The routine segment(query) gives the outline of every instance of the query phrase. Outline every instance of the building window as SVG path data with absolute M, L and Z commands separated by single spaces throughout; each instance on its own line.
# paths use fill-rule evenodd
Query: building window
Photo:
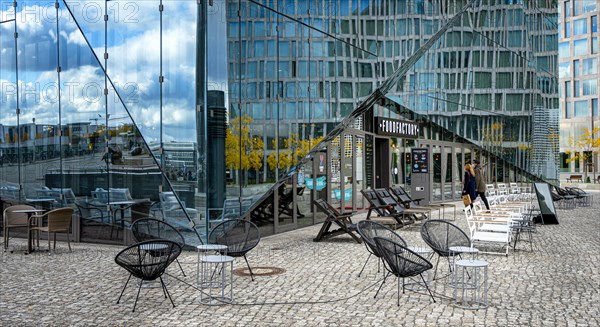
M 593 98 L 595 99 L 591 99 L 591 103 L 592 111 L 594 117 L 598 117 L 599 116 L 598 107 L 598 98 Z
M 588 40 L 587 38 L 585 39 L 575 40 L 574 43 L 574 55 L 577 56 L 584 55 L 588 53 Z
M 573 1 L 573 7 L 574 5 L 573 12 L 573 16 L 578 16 L 582 14 L 582 1 Z
M 564 35 L 565 39 L 566 38 L 571 36 L 571 30 L 570 26 L 571 26 L 570 22 L 565 22 Z
M 578 60 L 574 60 L 573 63 L 573 76 L 576 77 L 580 76 L 580 61 Z
M 564 84 L 565 91 L 564 89 L 565 94 L 565 98 L 570 98 L 572 94 L 571 83 L 571 81 L 566 81 Z
M 587 19 L 585 18 L 581 19 L 574 20 L 573 27 L 573 35 L 578 35 L 587 34 Z
M 579 97 L 580 95 L 580 82 L 581 81 L 577 80 L 575 81 L 574 82 L 574 97 Z
M 564 78 L 571 77 L 570 64 L 570 62 L 561 62 L 563 63 L 559 63 L 559 78 Z
M 592 37 L 591 40 L 592 41 L 591 48 L 591 53 L 594 54 L 598 53 L 598 38 L 596 37 Z
M 570 57 L 570 42 L 560 42 L 559 45 L 559 57 L 562 58 L 566 58 Z
M 568 102 L 566 103 L 565 114 L 565 118 L 572 118 L 572 102 Z
M 591 58 L 587 59 L 584 59 L 583 62 L 583 67 L 582 65 L 583 70 L 582 75 L 587 75 L 596 74 L 598 73 L 597 64 L 597 58 Z
M 584 3 L 582 4 L 583 8 L 583 12 L 587 13 L 591 12 L 595 12 L 597 9 L 597 4 L 596 0 L 588 0 L 584 1 L 579 1 Z
M 571 15 L 571 1 L 565 1 L 564 3 L 564 7 L 565 17 L 570 17 Z
M 574 108 L 574 117 L 588 117 L 589 115 L 588 104 L 587 100 L 582 100 L 584 101 L 575 101 Z
M 595 16 L 591 16 L 591 31 L 592 33 L 596 33 L 597 31 L 597 16 L 593 15 Z
M 590 80 L 584 80 L 583 83 L 583 94 L 584 96 L 591 95 L 596 95 L 597 93 L 597 79 L 592 79 Z

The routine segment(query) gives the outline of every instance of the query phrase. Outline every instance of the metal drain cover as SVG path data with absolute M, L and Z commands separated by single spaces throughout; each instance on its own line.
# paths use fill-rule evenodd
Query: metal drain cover
M 252 267 L 252 271 L 255 277 L 256 276 L 271 276 L 281 274 L 285 272 L 285 269 L 276 267 L 264 267 L 258 266 L 260 267 Z M 251 275 L 249 270 L 246 266 L 241 268 L 237 268 L 233 270 L 233 274 L 237 276 L 245 276 L 250 277 Z

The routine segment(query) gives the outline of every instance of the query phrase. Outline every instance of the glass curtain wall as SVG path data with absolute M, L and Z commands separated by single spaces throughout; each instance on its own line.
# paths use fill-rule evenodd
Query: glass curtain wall
M 366 112 L 376 107 L 381 116 L 414 120 L 421 125 L 420 138 L 466 143 L 480 152 L 464 152 L 460 163 L 453 163 L 450 149 L 436 149 L 436 199 L 451 198 L 452 177 L 440 172 L 474 158 L 486 158 L 504 180 L 508 169 L 552 180 L 552 146 L 544 136 L 554 130 L 552 109 L 558 108 L 556 90 L 556 10 L 549 1 L 498 4 L 492 1 L 409 1 L 406 5 L 391 1 L 335 0 L 329 1 L 305 0 L 149 1 L 40 1 L 36 2 L 0 0 L 2 47 L 0 69 L 1 90 L 0 125 L 0 189 L 2 197 L 50 208 L 67 205 L 77 210 L 81 238 L 115 242 L 126 242 L 128 227 L 139 217 L 154 216 L 177 226 L 192 244 L 201 242 L 211 228 L 224 219 L 246 217 L 259 225 L 264 235 L 321 221 L 325 217 L 312 206 L 313 199 L 323 198 L 341 209 L 355 210 L 362 206 L 359 188 L 372 187 L 373 145 L 376 139 Z M 416 141 L 404 140 L 390 143 L 397 146 L 401 184 L 410 182 L 410 149 Z M 364 176 L 357 170 L 363 161 Z
M 129 241 L 128 229 L 138 218 L 153 217 L 162 219 L 181 231 L 190 245 L 202 243 L 200 232 L 206 224 L 200 211 L 201 198 L 196 191 L 197 160 L 194 92 L 189 92 L 189 85 L 194 85 L 195 49 L 195 33 L 190 33 L 189 27 L 196 24 L 196 4 L 188 1 L 147 1 L 141 2 L 119 1 L 85 1 L 75 2 L 53 1 L 1 1 L 1 53 L 0 80 L 2 84 L 2 104 L 0 114 L 2 166 L 0 176 L 1 197 L 9 203 L 27 203 L 47 210 L 68 206 L 74 209 L 73 233 L 78 240 L 120 243 Z

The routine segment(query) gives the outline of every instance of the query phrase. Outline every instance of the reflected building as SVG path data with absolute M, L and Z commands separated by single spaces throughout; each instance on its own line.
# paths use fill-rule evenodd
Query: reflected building
M 499 182 L 519 179 L 514 176 L 516 171 L 527 172 L 547 180 L 558 181 L 558 148 L 554 146 L 534 152 L 534 112 L 542 109 L 546 128 L 541 133 L 557 133 L 558 123 L 553 112 L 559 108 L 557 69 L 557 10 L 555 1 L 490 1 L 473 1 L 456 25 L 446 31 L 433 46 L 421 55 L 404 76 L 368 114 L 357 116 L 350 130 L 370 133 L 375 138 L 379 137 L 373 128 L 373 118 L 380 116 L 417 121 L 423 128 L 418 142 L 401 138 L 390 140 L 394 150 L 390 158 L 394 180 L 410 180 L 406 158 L 414 146 L 430 148 L 439 161 L 432 188 L 441 188 L 433 198 L 443 200 L 459 186 L 451 184 L 462 176 L 460 166 L 472 156 L 486 156 L 491 181 Z M 249 2 L 227 1 L 229 99 L 231 115 L 248 115 L 252 120 L 252 128 L 261 132 L 267 153 L 283 151 L 287 138 L 313 139 L 326 136 L 430 39 L 455 14 L 468 2 L 464 1 L 301 1 L 260 2 L 265 6 Z M 344 175 L 342 157 L 352 158 L 352 144 L 356 145 L 355 153 L 362 153 L 362 138 L 350 132 L 333 143 L 337 150 L 330 150 L 328 164 L 335 190 L 340 194 L 340 175 Z M 264 160 L 264 175 L 277 174 Z M 355 159 L 348 159 L 347 165 L 357 164 Z M 369 180 L 364 186 L 377 185 Z M 469 150 L 463 150 L 463 144 L 468 144 Z

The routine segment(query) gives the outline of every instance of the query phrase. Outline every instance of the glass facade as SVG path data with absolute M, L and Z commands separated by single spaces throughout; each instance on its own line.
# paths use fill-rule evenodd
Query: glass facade
M 0 1 L 0 84 L 0 194 L 3 200 L 33 203 L 44 207 L 73 206 L 79 218 L 74 232 L 82 241 L 127 242 L 127 227 L 140 217 L 153 216 L 169 222 L 183 232 L 189 245 L 200 243 L 214 224 L 231 217 L 246 217 L 259 225 L 264 235 L 321 222 L 325 217 L 315 211 L 311 201 L 322 197 L 341 209 L 360 210 L 366 207 L 359 190 L 391 184 L 411 185 L 411 148 L 426 147 L 432 152 L 431 200 L 458 199 L 463 163 L 474 158 L 485 158 L 495 182 L 534 179 L 557 180 L 557 137 L 546 137 L 558 133 L 558 75 L 572 66 L 558 67 L 557 9 L 553 1 L 492 1 L 361 1 L 356 0 L 174 1 Z M 375 117 L 408 120 L 420 126 L 415 137 L 393 137 L 376 134 Z M 574 41 L 560 44 L 560 50 L 595 49 L 590 40 L 576 46 L 576 30 L 595 30 L 591 21 L 572 25 Z M 582 61 L 582 73 L 597 70 L 592 62 Z M 596 92 L 596 85 L 586 84 L 582 92 Z

